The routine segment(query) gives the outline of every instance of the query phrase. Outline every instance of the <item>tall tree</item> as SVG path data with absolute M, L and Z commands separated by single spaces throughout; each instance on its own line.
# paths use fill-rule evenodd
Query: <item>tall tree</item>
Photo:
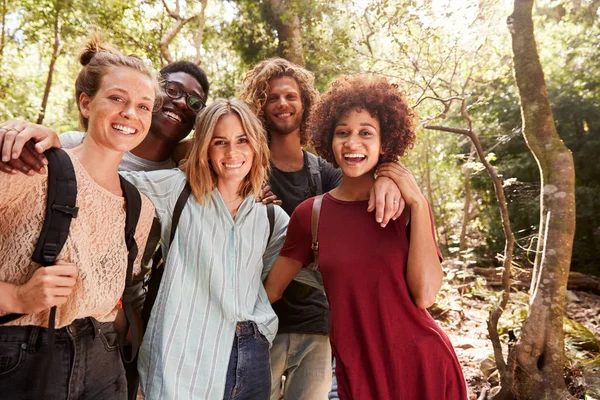
M 531 285 L 530 312 L 523 326 L 518 343 L 509 349 L 509 367 L 514 373 L 514 383 L 509 387 L 503 387 L 498 398 L 542 399 L 570 399 L 563 377 L 564 358 L 564 343 L 563 322 L 566 287 L 569 272 L 575 226 L 575 200 L 574 196 L 575 176 L 573 157 L 557 133 L 535 40 L 532 16 L 533 0 L 515 0 L 513 13 L 508 19 L 508 27 L 511 34 L 515 77 L 520 98 L 524 138 L 538 165 L 541 179 L 539 238 Z
M 61 51 L 61 41 L 62 7 L 61 0 L 57 0 L 53 2 L 53 19 L 54 17 L 53 26 L 53 50 L 51 56 L 45 88 L 37 120 L 37 124 L 42 124 L 45 115 L 50 92 L 56 63 Z
M 0 21 L 0 68 L 2 64 L 3 55 L 5 44 L 5 35 L 6 17 L 7 11 L 8 13 L 7 6 L 7 0 L 1 0 L 2 2 L 0 10 L 1 14 Z
M 277 31 L 278 41 L 278 52 L 279 56 L 299 65 L 304 66 L 305 64 L 302 41 L 302 37 L 300 25 L 300 19 L 298 14 L 299 8 L 298 2 L 291 0 L 267 0 L 274 22 L 275 27 Z
M 198 27 L 195 35 L 194 44 L 196 51 L 196 55 L 194 61 L 199 65 L 201 61 L 201 49 L 203 38 L 205 23 L 205 13 L 208 0 L 200 0 L 200 11 L 195 12 L 191 11 L 188 16 L 183 15 L 180 0 L 175 0 L 175 6 L 171 7 L 167 4 L 166 0 L 162 0 L 163 6 L 169 17 L 176 22 L 172 27 L 161 39 L 159 45 L 160 51 L 162 56 L 167 63 L 175 61 L 171 51 L 170 46 L 173 40 L 186 25 L 192 22 L 198 22 Z

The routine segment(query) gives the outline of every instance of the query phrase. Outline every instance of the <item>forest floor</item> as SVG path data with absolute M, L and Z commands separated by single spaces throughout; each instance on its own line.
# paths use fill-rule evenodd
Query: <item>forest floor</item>
M 462 266 L 458 263 L 451 260 L 444 263 L 445 281 L 438 297 L 438 301 L 430 311 L 432 315 L 449 336 L 461 363 L 470 393 L 470 400 L 484 400 L 486 396 L 499 390 L 499 378 L 493 357 L 492 345 L 488 335 L 486 322 L 492 305 L 497 304 L 501 292 L 488 286 L 486 278 L 476 274 L 472 268 Z M 589 400 L 600 400 L 600 295 L 579 291 L 567 291 L 567 298 L 565 308 L 565 346 L 568 365 L 565 369 L 565 377 L 570 391 L 577 398 Z M 526 291 L 514 291 L 499 323 L 499 328 L 505 349 L 510 329 L 519 338 L 521 324 L 526 316 L 529 297 Z

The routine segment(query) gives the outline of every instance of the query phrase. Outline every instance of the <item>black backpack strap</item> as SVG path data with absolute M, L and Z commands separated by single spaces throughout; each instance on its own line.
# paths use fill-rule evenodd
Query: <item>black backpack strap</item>
M 164 263 L 162 245 L 155 253 L 153 258 L 150 279 L 142 313 L 142 320 L 144 324 L 144 329 L 147 327 L 152 309 L 156 299 L 164 271 Z M 180 217 L 187 201 L 191 193 L 191 189 L 190 184 L 186 183 L 175 204 L 172 218 L 169 245 L 171 245 L 174 239 Z
M 58 255 L 65 243 L 69 232 L 71 220 L 77 217 L 78 210 L 76 206 L 77 186 L 75 172 L 70 157 L 63 149 L 53 149 L 46 150 L 45 155 L 48 160 L 48 177 L 46 206 L 44 223 L 32 256 L 32 260 L 45 267 L 54 264 Z M 49 325 L 49 343 L 53 342 L 56 308 L 52 307 L 50 312 Z M 0 325 L 16 320 L 25 314 L 12 313 L 0 317 Z
M 274 227 L 274 217 L 275 219 L 274 212 L 274 207 L 273 203 L 269 203 L 266 205 L 267 209 L 267 214 L 269 225 L 269 234 L 267 244 L 267 246 L 270 241 L 273 233 Z
M 176 203 L 174 208 L 169 241 L 169 246 L 172 244 L 183 209 L 191 193 L 191 187 L 186 181 L 186 183 Z
M 57 257 L 64 245 L 69 233 L 72 218 L 76 218 L 78 213 L 78 207 L 76 207 L 77 191 L 77 185 L 75 171 L 69 155 L 63 150 L 54 148 L 46 151 L 45 155 L 48 161 L 48 177 L 46 206 L 44 223 L 33 253 L 31 259 L 44 267 L 54 265 Z M 43 398 L 48 384 L 49 374 L 54 354 L 56 307 L 52 307 L 49 314 L 48 329 L 48 348 L 46 358 L 44 359 L 45 365 L 41 370 L 41 383 L 39 387 L 39 398 Z M 0 317 L 0 324 L 10 322 L 23 316 L 23 314 L 13 314 Z
M 132 287 L 133 271 L 134 263 L 138 254 L 138 247 L 135 238 L 135 233 L 141 211 L 142 202 L 140 192 L 129 182 L 119 175 L 122 190 L 126 204 L 125 240 L 128 251 L 128 261 L 126 277 L 126 284 L 122 299 L 123 308 L 125 315 L 125 320 L 123 332 L 120 336 L 120 342 L 123 359 L 127 362 L 132 362 L 136 357 L 139 346 L 139 334 L 132 303 L 135 293 L 135 288 Z M 125 356 L 125 340 L 129 332 L 131 329 L 131 357 Z

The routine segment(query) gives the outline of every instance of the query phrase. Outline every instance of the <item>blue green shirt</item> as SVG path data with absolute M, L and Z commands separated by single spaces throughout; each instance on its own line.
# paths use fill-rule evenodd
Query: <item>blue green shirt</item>
M 254 196 L 249 196 L 242 202 L 233 220 L 217 188 L 207 197 L 202 207 L 191 195 L 184 207 L 172 245 L 168 243 L 174 206 L 185 184 L 185 174 L 179 170 L 121 173 L 154 203 L 161 226 L 161 240 L 170 247 L 164 256 L 166 261 L 164 274 L 139 355 L 138 367 L 142 387 L 146 400 L 163 399 L 223 399 L 226 374 L 237 322 L 249 320 L 256 322 L 261 332 L 271 343 L 277 331 L 278 320 L 268 300 L 263 283 L 284 242 L 289 217 L 280 207 L 276 207 L 273 234 L 269 242 L 269 224 L 265 205 L 255 202 Z

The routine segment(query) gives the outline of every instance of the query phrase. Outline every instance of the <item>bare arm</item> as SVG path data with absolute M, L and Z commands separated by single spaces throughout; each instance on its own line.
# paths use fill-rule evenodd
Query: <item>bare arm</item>
M 45 268 L 40 268 L 35 271 L 29 281 L 22 285 L 17 285 L 5 282 L 0 282 L 0 312 L 16 313 L 33 314 L 50 308 L 53 306 L 64 304 L 71 293 L 76 282 L 76 278 L 78 273 L 75 265 L 58 261 L 56 265 Z
M 434 237 L 431 231 L 432 224 L 427 200 L 421 192 L 412 173 L 401 164 L 389 163 L 379 169 L 379 174 L 393 179 L 399 187 L 406 204 L 410 208 L 411 216 L 410 241 L 407 268 L 407 284 L 415 305 L 420 308 L 427 308 L 434 304 L 438 292 L 441 287 L 443 275 Z
M 20 171 L 24 173 L 33 174 L 34 172 L 44 172 L 43 169 L 47 162 L 42 153 L 52 147 L 61 147 L 57 134 L 52 130 L 43 126 L 20 120 L 12 120 L 0 123 L 0 144 L 1 154 L 0 171 L 5 172 Z
M 302 267 L 302 263 L 287 257 L 279 256 L 274 263 L 265 282 L 265 287 L 269 301 L 273 303 L 281 298 L 284 291 L 295 276 Z
M 411 205 L 410 240 L 407 267 L 407 283 L 415 304 L 420 308 L 427 308 L 434 304 L 436 299 L 437 294 L 440 289 L 442 284 L 443 274 L 434 239 L 431 230 L 431 223 L 428 202 L 423 197 L 423 201 Z

